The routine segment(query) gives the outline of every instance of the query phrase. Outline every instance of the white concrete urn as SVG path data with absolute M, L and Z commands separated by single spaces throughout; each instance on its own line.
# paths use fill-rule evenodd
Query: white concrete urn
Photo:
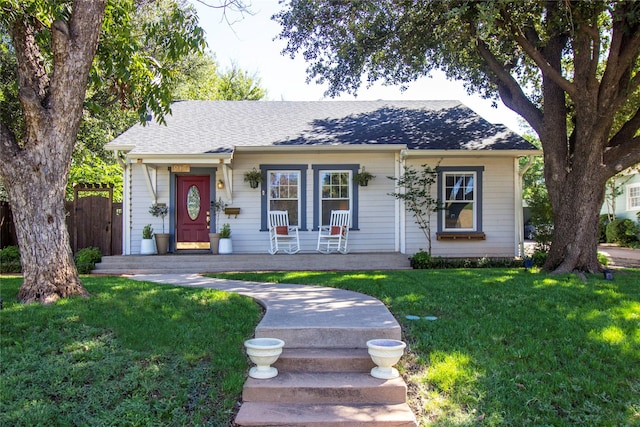
M 244 342 L 247 354 L 251 360 L 256 366 L 251 368 L 249 372 L 250 377 L 258 379 L 266 379 L 275 377 L 278 373 L 277 368 L 271 366 L 278 358 L 282 352 L 284 341 L 276 338 L 254 338 Z
M 381 379 L 390 379 L 397 378 L 399 374 L 398 370 L 393 367 L 400 359 L 403 355 L 406 344 L 402 341 L 390 339 L 374 339 L 367 341 L 368 352 L 371 358 L 376 365 L 370 372 L 373 377 Z

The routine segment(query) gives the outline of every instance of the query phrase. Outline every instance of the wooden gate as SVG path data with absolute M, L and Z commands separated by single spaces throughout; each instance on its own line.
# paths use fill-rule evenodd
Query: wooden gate
M 103 255 L 112 255 L 121 254 L 122 224 L 122 205 L 114 207 L 113 199 L 113 185 L 99 184 L 74 184 L 73 216 L 69 229 L 71 244 L 73 251 L 88 247 L 98 247 Z M 86 193 L 94 193 L 89 195 Z
M 122 203 L 112 203 L 112 197 L 113 187 L 105 184 L 75 184 L 74 189 L 74 201 L 65 202 L 65 209 L 67 213 L 66 223 L 69 234 L 71 247 L 74 253 L 81 249 L 88 247 L 98 247 L 103 255 L 122 255 Z M 0 202 L 0 248 L 17 244 L 10 206 L 7 202 Z M 79 197 L 80 193 L 85 195 L 87 191 L 95 193 L 86 197 Z

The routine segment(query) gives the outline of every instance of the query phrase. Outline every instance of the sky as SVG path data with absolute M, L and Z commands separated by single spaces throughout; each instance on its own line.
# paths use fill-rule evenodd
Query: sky
M 523 133 L 522 121 L 518 115 L 498 101 L 498 108 L 492 107 L 492 102 L 475 95 L 468 95 L 461 82 L 447 80 L 442 73 L 438 73 L 431 78 L 425 76 L 413 83 L 403 92 L 399 86 L 386 87 L 378 83 L 370 88 L 365 87 L 366 83 L 360 88 L 356 97 L 346 94 L 336 98 L 325 97 L 326 86 L 306 82 L 307 76 L 306 70 L 307 65 L 301 55 L 293 58 L 280 54 L 286 45 L 286 40 L 274 40 L 280 32 L 281 26 L 270 18 L 281 9 L 278 0 L 252 0 L 250 9 L 252 14 L 244 14 L 228 11 L 225 19 L 221 10 L 207 7 L 196 1 L 192 1 L 198 12 L 201 27 L 205 30 L 210 52 L 215 54 L 218 63 L 224 71 L 234 65 L 260 78 L 260 86 L 267 90 L 267 99 L 274 101 L 313 101 L 339 99 L 346 100 L 458 100 L 490 122 L 503 124 L 519 134 Z

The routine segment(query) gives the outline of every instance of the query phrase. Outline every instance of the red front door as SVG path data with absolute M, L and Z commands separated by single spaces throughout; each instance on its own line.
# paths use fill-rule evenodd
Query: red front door
M 209 249 L 210 193 L 210 177 L 208 176 L 177 176 L 177 197 L 176 204 L 177 208 L 176 229 L 176 249 Z

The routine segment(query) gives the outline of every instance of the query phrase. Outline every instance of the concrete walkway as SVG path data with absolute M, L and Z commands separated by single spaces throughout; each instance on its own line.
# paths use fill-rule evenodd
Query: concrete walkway
M 597 251 L 603 253 L 609 257 L 610 261 L 610 267 L 617 268 L 640 268 L 640 249 L 635 249 L 622 247 L 612 244 L 600 244 Z
M 418 421 L 406 402 L 407 387 L 402 378 L 383 380 L 372 377 L 368 372 L 374 366 L 366 350 L 366 341 L 377 338 L 401 339 L 401 327 L 382 302 L 369 296 L 346 290 L 315 286 L 250 282 L 208 278 L 195 274 L 137 274 L 132 279 L 182 286 L 218 289 L 251 297 L 265 307 L 266 312 L 255 331 L 255 337 L 279 338 L 285 341 L 285 349 L 275 365 L 279 371 L 279 376 L 268 380 L 247 379 L 243 388 L 243 402 L 234 421 L 239 426 L 354 426 L 415 427 Z
M 346 290 L 324 287 L 287 284 L 261 283 L 209 278 L 194 274 L 142 274 L 129 277 L 133 279 L 189 287 L 211 288 L 248 296 L 256 300 L 266 309 L 266 313 L 256 329 L 256 337 L 276 337 L 285 340 L 286 347 L 301 348 L 317 347 L 343 348 L 366 347 L 366 341 L 375 338 L 401 339 L 401 329 L 395 318 L 380 301 L 370 296 Z M 342 329 L 341 335 L 331 335 L 336 328 Z

